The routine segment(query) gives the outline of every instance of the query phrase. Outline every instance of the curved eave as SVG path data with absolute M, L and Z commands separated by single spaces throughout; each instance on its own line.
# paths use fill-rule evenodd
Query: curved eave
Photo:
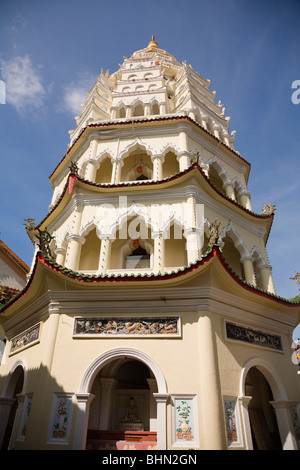
M 236 294 L 243 298 L 247 297 L 262 302 L 272 307 L 273 303 L 279 304 L 288 308 L 300 308 L 300 298 L 297 302 L 288 300 L 255 287 L 247 283 L 236 275 L 227 264 L 223 258 L 218 246 L 214 246 L 212 250 L 203 256 L 199 261 L 186 267 L 180 268 L 170 273 L 159 274 L 135 275 L 130 274 L 116 275 L 88 275 L 76 272 L 63 267 L 44 255 L 40 252 L 37 253 L 33 270 L 28 283 L 22 291 L 1 308 L 0 314 L 6 317 L 35 299 L 38 294 L 43 278 L 47 273 L 51 274 L 62 281 L 66 289 L 74 290 L 83 289 L 97 289 L 106 288 L 127 289 L 131 287 L 147 288 L 183 286 L 192 279 L 200 275 L 210 267 L 221 272 L 221 276 L 225 274 L 226 290 L 234 290 Z
M 42 221 L 33 229 L 26 231 L 32 240 L 37 233 L 36 228 L 45 229 L 66 206 L 70 199 L 75 185 L 83 189 L 87 189 L 102 193 L 124 192 L 129 190 L 138 191 L 148 189 L 162 189 L 169 188 L 175 184 L 181 184 L 185 182 L 193 176 L 197 177 L 200 184 L 203 184 L 204 189 L 215 198 L 219 199 L 229 207 L 241 213 L 249 219 L 262 221 L 266 225 L 265 242 L 267 241 L 273 221 L 274 214 L 269 215 L 257 214 L 247 209 L 221 192 L 213 185 L 196 162 L 186 170 L 165 179 L 157 181 L 153 181 L 127 182 L 116 184 L 100 184 L 91 182 L 71 173 L 70 174 L 60 197 L 55 205 Z
M 173 116 L 165 116 L 149 119 L 141 117 L 142 118 L 133 118 L 129 120 L 119 121 L 107 121 L 95 124 L 90 124 L 83 129 L 49 177 L 51 183 L 56 176 L 58 172 L 67 165 L 74 152 L 78 149 L 81 144 L 82 140 L 84 140 L 90 132 L 96 129 L 117 128 L 115 129 L 126 126 L 139 125 L 150 124 L 154 125 L 158 124 L 167 123 L 174 121 L 190 122 L 215 142 L 217 146 L 221 146 L 225 150 L 231 154 L 235 158 L 245 164 L 247 170 L 245 176 L 247 182 L 249 176 L 251 164 L 246 160 L 237 152 L 216 137 L 197 122 L 188 116 Z

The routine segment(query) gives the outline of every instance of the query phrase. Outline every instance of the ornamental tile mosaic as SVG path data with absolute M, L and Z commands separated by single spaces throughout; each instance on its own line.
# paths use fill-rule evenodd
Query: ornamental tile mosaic
M 78 318 L 80 317 L 74 319 L 74 325 L 73 336 L 77 337 L 84 336 L 105 336 L 109 337 L 120 336 L 141 336 L 145 337 L 154 336 L 173 336 L 177 337 L 181 335 L 180 317 L 170 317 L 124 318 L 104 318 L 100 317 L 96 318 Z
M 190 395 L 177 395 L 172 397 L 173 417 L 172 434 L 173 445 L 180 447 L 187 447 L 198 446 L 198 440 L 199 442 L 197 423 L 197 403 L 196 396 Z
M 267 333 L 260 330 L 255 329 L 231 322 L 225 320 L 226 334 L 227 339 L 236 341 L 246 343 L 257 346 L 278 351 L 283 351 L 281 336 Z
M 51 414 L 52 418 L 48 437 L 48 442 L 54 441 L 59 442 L 59 441 L 63 444 L 67 444 L 68 442 L 70 432 L 72 415 L 73 409 L 73 405 L 72 394 L 55 394 L 53 400 Z

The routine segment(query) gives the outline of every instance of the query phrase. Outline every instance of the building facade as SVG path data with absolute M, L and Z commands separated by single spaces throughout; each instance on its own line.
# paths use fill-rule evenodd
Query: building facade
M 215 104 L 215 93 L 209 90 L 210 83 L 185 62 L 181 64 L 169 53 L 160 49 L 153 36 L 147 47 L 125 58 L 115 73 L 101 72 L 90 92 L 70 136 L 70 147 L 50 176 L 53 196 L 47 216 L 37 224 L 31 219 L 26 221 L 26 231 L 36 247 L 30 273 L 25 289 L 1 308 L 0 320 L 7 341 L 0 372 L 1 448 L 26 449 L 299 449 L 299 376 L 292 355 L 292 332 L 299 322 L 300 303 L 276 296 L 266 245 L 274 216 L 274 208 L 269 204 L 260 215 L 253 212 L 247 187 L 250 165 L 234 148 L 234 132 L 229 132 L 229 120 L 221 103 Z

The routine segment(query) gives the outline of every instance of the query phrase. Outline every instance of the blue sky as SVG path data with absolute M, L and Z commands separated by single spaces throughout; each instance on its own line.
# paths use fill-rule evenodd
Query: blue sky
M 277 208 L 267 248 L 278 295 L 288 298 L 297 296 L 300 286 L 290 279 L 300 268 L 299 166 L 300 148 L 300 104 L 292 103 L 292 83 L 300 78 L 300 0 L 184 0 L 153 0 L 149 2 L 132 0 L 111 2 L 99 0 L 0 0 L 0 78 L 6 85 L 6 103 L 0 105 L 1 196 L 1 239 L 30 265 L 33 254 L 33 247 L 25 232 L 24 219 L 31 216 L 38 223 L 48 212 L 52 191 L 48 177 L 66 152 L 69 141 L 68 131 L 75 127 L 74 116 L 80 113 L 79 105 L 103 68 L 114 72 L 123 58 L 146 46 L 154 33 L 159 46 L 172 54 L 181 62 L 185 59 L 202 76 L 211 80 L 210 91 L 216 90 L 216 103 L 220 100 L 226 108 L 225 115 L 231 117 L 230 130 L 236 130 L 236 148 L 251 165 L 249 184 L 254 212 L 260 213 L 264 204 L 272 202 Z

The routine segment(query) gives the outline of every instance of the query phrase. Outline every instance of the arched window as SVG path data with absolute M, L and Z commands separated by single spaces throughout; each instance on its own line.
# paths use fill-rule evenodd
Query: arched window
M 162 176 L 163 178 L 167 178 L 176 174 L 179 173 L 179 163 L 177 159 L 177 156 L 171 151 L 170 151 L 166 153 L 162 167 Z
M 112 174 L 112 163 L 110 158 L 109 157 L 105 157 L 101 162 L 99 167 L 96 173 L 95 182 L 98 183 L 109 183 L 111 182 Z
M 81 271 L 95 271 L 98 269 L 100 253 L 101 242 L 96 233 L 96 228 L 93 228 L 85 237 L 85 241 L 81 248 L 80 260 L 78 270 Z
M 134 107 L 133 114 L 134 117 L 144 116 L 144 107 L 141 103 L 139 104 Z
M 165 268 L 178 267 L 182 267 L 187 266 L 187 259 L 186 240 L 183 234 L 183 230 L 180 224 L 176 221 L 171 224 L 168 230 L 164 231 L 165 245 Z
M 143 180 L 152 179 L 153 169 L 153 164 L 150 155 L 144 153 L 141 148 L 124 159 L 124 163 L 121 170 L 121 181 L 136 181 Z
M 224 192 L 225 192 L 224 189 L 223 182 L 220 176 L 219 177 L 219 172 L 214 163 L 210 165 L 208 174 L 209 178 L 212 183 L 219 191 Z
M 150 268 L 150 255 L 140 244 L 139 240 L 134 240 L 133 243 L 133 251 L 129 254 L 126 257 L 125 264 L 125 268 L 133 269 L 146 268 Z
M 223 255 L 227 263 L 238 276 L 244 279 L 245 275 L 244 274 L 244 270 L 243 266 L 241 262 L 241 256 L 239 251 L 236 247 L 233 241 L 228 235 L 221 239 L 224 244 L 222 250 Z

